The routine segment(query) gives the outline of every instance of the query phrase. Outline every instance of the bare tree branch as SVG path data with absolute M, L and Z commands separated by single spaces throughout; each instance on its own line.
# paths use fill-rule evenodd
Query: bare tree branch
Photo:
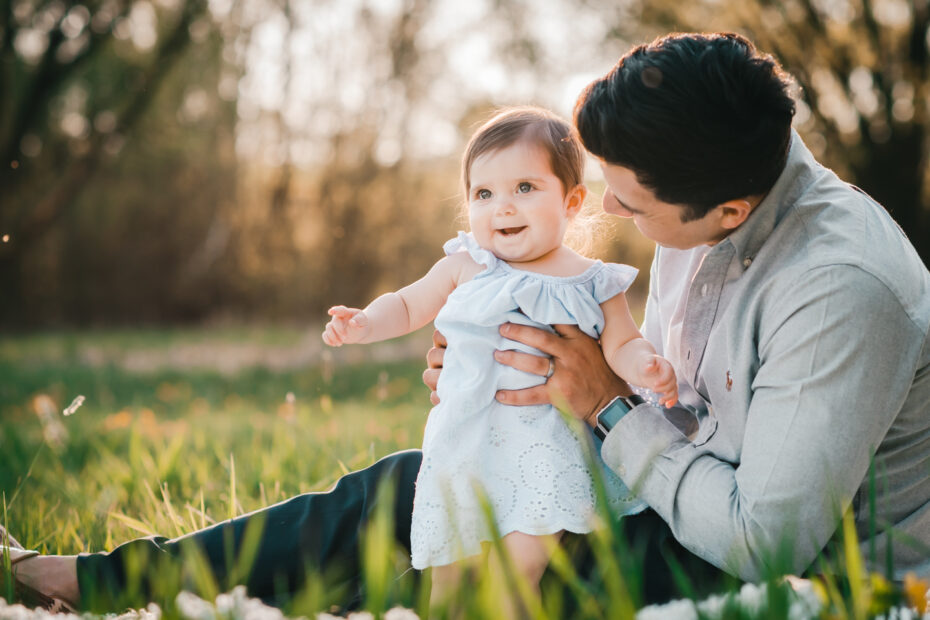
M 30 211 L 27 219 L 18 230 L 13 231 L 17 240 L 15 246 L 20 253 L 40 239 L 75 201 L 81 190 L 100 163 L 106 137 L 97 135 L 85 154 L 73 160 L 61 178 Z M 144 73 L 137 80 L 128 102 L 118 115 L 117 133 L 127 134 L 151 102 L 158 87 L 168 73 L 181 58 L 190 41 L 189 25 L 206 10 L 206 0 L 195 0 L 187 3 L 175 27 L 166 37 Z

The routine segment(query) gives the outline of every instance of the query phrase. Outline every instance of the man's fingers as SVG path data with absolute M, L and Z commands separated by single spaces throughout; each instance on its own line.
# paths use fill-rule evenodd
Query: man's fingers
M 498 401 L 504 404 L 513 405 L 528 405 L 549 404 L 551 402 L 548 390 L 545 384 L 534 386 L 534 387 L 517 390 L 499 390 L 495 396 Z
M 431 390 L 435 392 L 438 385 L 438 380 L 441 373 L 441 368 L 429 368 L 422 373 L 422 382 Z
M 438 380 L 441 373 L 441 368 L 429 368 L 423 372 L 422 379 L 423 383 L 431 390 L 430 397 L 430 401 L 434 406 L 439 404 L 439 398 L 437 390 Z
M 443 365 L 445 350 L 445 348 L 432 347 L 427 353 L 426 358 L 427 364 L 429 369 L 441 369 Z
M 426 359 L 428 367 L 423 373 L 422 378 L 423 382 L 431 391 L 430 396 L 430 400 L 433 405 L 439 405 L 439 397 L 437 391 L 438 382 L 442 369 L 445 351 L 447 344 L 446 338 L 437 330 L 434 330 L 432 337 L 433 343 L 433 347 L 427 352 Z
M 513 323 L 505 323 L 500 328 L 500 332 L 505 338 L 519 342 L 530 346 L 555 357 L 562 339 L 559 335 L 551 333 L 542 329 Z
M 579 335 L 584 335 L 584 333 L 577 325 L 571 324 L 553 324 L 552 326 L 558 335 L 564 338 L 571 338 L 576 337 Z
M 548 374 L 550 362 L 550 358 L 512 350 L 499 350 L 494 352 L 494 357 L 496 361 L 528 373 L 544 376 Z

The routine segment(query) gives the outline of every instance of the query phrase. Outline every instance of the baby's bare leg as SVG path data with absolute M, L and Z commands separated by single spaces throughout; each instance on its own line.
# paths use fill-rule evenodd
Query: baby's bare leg
M 551 557 L 551 549 L 560 539 L 562 532 L 546 536 L 536 536 L 519 532 L 512 532 L 502 538 L 508 561 L 515 571 L 518 579 L 522 579 L 525 585 L 529 587 L 530 594 L 538 599 L 540 595 L 539 583 Z M 497 583 L 504 584 L 507 617 L 528 616 L 530 611 L 526 608 L 518 591 L 514 591 L 507 583 L 502 559 L 497 553 L 491 555 L 489 568 L 492 577 Z
M 431 572 L 430 611 L 431 617 L 446 615 L 450 617 L 455 617 L 455 613 L 449 613 L 454 603 L 453 598 L 461 586 L 461 582 L 466 570 L 464 562 L 432 567 Z

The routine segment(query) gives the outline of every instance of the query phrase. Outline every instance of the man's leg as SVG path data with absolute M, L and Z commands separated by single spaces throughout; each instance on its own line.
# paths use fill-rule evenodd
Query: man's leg
M 80 607 L 97 611 L 111 611 L 157 599 L 160 592 L 171 590 L 161 583 L 172 572 L 190 577 L 199 562 L 209 567 L 222 591 L 237 583 L 245 584 L 250 595 L 272 601 L 285 599 L 302 588 L 311 574 L 324 573 L 348 588 L 346 604 L 359 595 L 360 555 L 359 538 L 378 509 L 378 490 L 384 483 L 393 491 L 394 532 L 397 543 L 409 551 L 411 518 L 415 483 L 421 460 L 421 452 L 412 450 L 390 455 L 363 470 L 346 475 L 329 492 L 304 494 L 272 506 L 176 539 L 152 537 L 127 542 L 110 552 L 81 555 L 77 561 L 77 574 L 81 595 Z
M 683 547 L 675 538 L 666 522 L 655 512 L 648 509 L 642 513 L 624 518 L 623 529 L 628 548 L 632 551 L 632 560 L 641 562 L 642 572 L 642 605 L 662 603 L 681 598 L 690 597 L 705 598 L 709 595 L 722 592 L 729 585 L 735 583 L 736 579 Z
M 725 590 L 736 579 L 690 552 L 678 543 L 667 524 L 653 511 L 648 509 L 640 514 L 621 518 L 620 527 L 621 535 L 611 551 L 615 555 L 625 582 L 638 606 L 662 603 L 681 598 L 694 597 L 700 599 Z M 598 544 L 593 536 L 566 534 L 562 541 L 570 555 L 578 574 L 596 589 L 604 590 L 592 545 Z M 558 577 L 547 574 L 545 580 L 553 579 L 550 584 L 558 583 Z

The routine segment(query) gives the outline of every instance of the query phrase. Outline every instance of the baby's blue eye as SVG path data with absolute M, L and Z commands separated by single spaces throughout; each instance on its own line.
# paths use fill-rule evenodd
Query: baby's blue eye
M 485 200 L 489 199 L 491 197 L 491 193 L 490 190 L 485 189 L 481 189 L 476 192 L 476 196 L 478 199 Z
M 531 192 L 533 188 L 531 184 L 527 182 L 521 182 L 518 186 L 518 193 L 526 193 Z

